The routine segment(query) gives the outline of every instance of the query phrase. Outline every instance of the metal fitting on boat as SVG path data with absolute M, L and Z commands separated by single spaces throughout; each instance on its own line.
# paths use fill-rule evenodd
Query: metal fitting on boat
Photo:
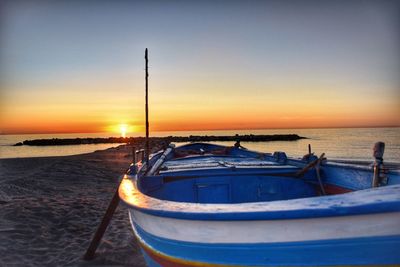
M 312 162 L 318 159 L 318 157 L 312 153 L 313 154 L 307 154 L 303 156 L 302 161 L 304 161 L 308 163 Z
M 386 177 L 383 177 L 384 174 L 382 170 L 383 166 L 383 156 L 385 147 L 385 143 L 383 142 L 376 142 L 374 146 L 373 151 L 373 155 L 375 159 L 375 161 L 373 167 L 374 172 L 372 182 L 372 187 L 377 187 L 381 185 L 383 181 L 383 183 L 387 183 L 387 181 Z
M 279 163 L 285 164 L 287 159 L 287 155 L 284 153 L 286 152 L 276 151 L 273 155 L 276 161 Z

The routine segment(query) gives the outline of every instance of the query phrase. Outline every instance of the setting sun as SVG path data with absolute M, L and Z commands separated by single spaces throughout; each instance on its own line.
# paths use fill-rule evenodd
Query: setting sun
M 112 135 L 118 134 L 122 137 L 126 137 L 129 135 L 136 134 L 140 134 L 142 130 L 143 131 L 142 127 L 139 126 L 126 123 L 121 123 L 117 124 L 113 124 L 108 126 L 104 128 L 104 130 Z
M 124 124 L 121 124 L 119 128 L 120 128 L 120 130 L 121 136 L 125 138 L 126 136 L 127 131 L 128 129 L 128 125 Z

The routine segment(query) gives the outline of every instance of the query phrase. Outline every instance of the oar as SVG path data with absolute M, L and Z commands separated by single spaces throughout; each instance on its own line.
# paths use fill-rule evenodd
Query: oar
M 173 150 L 175 146 L 174 144 L 170 144 L 168 148 L 166 149 L 165 150 L 158 160 L 156 161 L 152 167 L 147 173 L 147 175 L 153 175 L 159 168 L 164 162 L 168 154 Z M 146 168 L 148 168 L 147 165 Z

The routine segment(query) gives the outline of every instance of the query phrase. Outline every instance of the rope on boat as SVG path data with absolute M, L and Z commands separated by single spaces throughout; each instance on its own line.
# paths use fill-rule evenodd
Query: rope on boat
M 304 175 L 308 170 L 312 168 L 317 164 L 324 158 L 325 154 L 326 153 L 322 153 L 320 157 L 317 159 L 313 161 L 308 164 L 302 169 L 298 171 L 295 175 L 295 176 L 300 177 Z
M 327 195 L 326 194 L 322 181 L 320 174 L 320 164 L 324 158 L 325 154 L 326 153 L 322 153 L 320 157 L 317 159 L 308 164 L 302 169 L 295 174 L 296 177 L 300 177 L 304 175 L 306 172 L 314 167 L 316 170 L 317 177 L 320 188 L 323 195 Z
M 317 178 L 319 183 L 322 195 L 326 195 L 326 194 L 322 181 L 320 174 L 320 164 L 322 160 L 321 156 L 320 158 L 318 160 L 317 164 L 315 166 Z M 320 155 L 322 156 L 323 155 L 325 154 Z

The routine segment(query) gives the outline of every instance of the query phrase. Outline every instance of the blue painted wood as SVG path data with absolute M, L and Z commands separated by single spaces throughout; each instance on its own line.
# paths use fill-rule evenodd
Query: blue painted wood
M 294 178 L 269 176 L 249 175 L 243 175 L 235 177 L 229 175 L 223 176 L 201 176 L 197 178 L 185 179 L 163 184 L 163 176 L 152 176 L 144 178 L 141 186 L 146 189 L 146 194 L 152 197 L 164 200 L 199 203 L 238 203 L 268 201 L 302 198 L 316 196 L 316 191 L 313 185 L 309 184 L 302 180 Z
M 195 182 L 196 200 L 197 203 L 231 203 L 231 197 L 230 184 L 224 180 L 219 182 L 218 181 L 204 182 L 206 181 Z
M 190 261 L 207 263 L 246 266 L 311 266 L 334 265 L 359 265 L 398 264 L 400 261 L 400 255 L 397 251 L 400 246 L 400 236 L 373 237 L 363 238 L 353 238 L 334 240 L 324 240 L 300 242 L 267 243 L 249 244 L 208 244 L 177 241 L 154 236 L 146 232 L 137 225 L 134 225 L 136 232 L 142 241 L 148 246 L 167 255 L 172 256 Z
M 130 202 L 123 199 L 131 208 L 155 216 L 189 220 L 245 221 L 254 220 L 286 220 L 331 217 L 400 212 L 400 170 L 390 170 L 386 172 L 389 182 L 386 186 L 371 188 L 373 169 L 368 166 L 322 162 L 320 168 L 321 183 L 353 191 L 342 195 L 318 196 L 317 172 L 313 167 L 301 177 L 295 177 L 295 173 L 302 169 L 309 163 L 311 159 L 298 159 L 288 158 L 282 153 L 271 154 L 210 144 L 196 143 L 179 147 L 167 154 L 165 159 L 158 172 L 147 176 L 143 169 L 135 176 L 128 176 L 132 181 L 131 189 L 134 201 Z M 400 244 L 400 236 L 374 236 L 366 238 L 350 238 L 344 239 L 278 243 L 236 244 L 207 244 L 182 242 L 153 236 L 134 224 L 137 235 L 146 246 L 168 255 L 191 261 L 233 265 L 286 266 L 400 264 L 400 254 L 396 252 Z M 162 153 L 157 153 L 150 160 L 150 167 L 160 160 Z M 159 266 L 157 262 L 146 255 L 149 266 Z
M 373 189 L 363 190 L 345 194 L 320 197 L 312 197 L 306 198 L 274 201 L 234 204 L 214 204 L 211 206 L 197 206 L 199 204 L 176 201 L 172 202 L 153 199 L 145 200 L 132 207 L 148 214 L 159 216 L 182 219 L 197 220 L 261 220 L 296 219 L 355 215 L 392 212 L 400 211 L 400 185 L 394 185 Z M 180 192 L 177 197 L 186 192 Z
M 269 173 L 295 173 L 309 162 L 295 159 L 288 159 L 280 163 L 281 159 L 273 156 L 252 151 L 209 144 L 196 143 L 178 147 L 177 151 L 199 152 L 205 154 L 176 159 L 171 156 L 174 152 L 168 155 L 169 159 L 161 167 L 159 175 L 142 177 L 139 173 L 138 186 L 142 192 L 156 199 L 187 203 L 244 203 L 253 202 L 255 208 L 258 202 L 268 202 L 261 204 L 268 208 L 268 212 L 254 211 L 250 208 L 245 212 L 220 207 L 227 211 L 216 214 L 211 210 L 202 212 L 189 208 L 183 212 L 181 206 L 177 211 L 173 205 L 153 208 L 147 202 L 145 207 L 135 207 L 147 213 L 179 218 L 234 220 L 258 219 L 307 218 L 318 216 L 336 216 L 346 214 L 360 214 L 398 211 L 400 206 L 399 192 L 400 172 L 388 172 L 389 180 L 392 185 L 369 190 L 373 173 L 369 166 L 352 166 L 340 164 L 322 163 L 321 170 L 322 182 L 360 192 L 317 198 L 309 198 L 317 195 L 315 190 L 317 183 L 315 169 L 309 170 L 301 180 L 285 177 L 268 176 Z M 206 154 L 213 151 L 227 151 L 225 155 L 214 155 Z M 208 188 L 199 189 L 198 183 L 208 183 Z M 186 176 L 184 180 L 165 182 L 167 178 L 178 179 Z M 161 154 L 160 153 L 150 160 L 152 165 Z M 274 204 L 279 204 L 280 210 L 275 209 Z M 285 201 L 289 202 L 276 203 L 270 201 Z M 212 184 L 213 179 L 217 181 Z

